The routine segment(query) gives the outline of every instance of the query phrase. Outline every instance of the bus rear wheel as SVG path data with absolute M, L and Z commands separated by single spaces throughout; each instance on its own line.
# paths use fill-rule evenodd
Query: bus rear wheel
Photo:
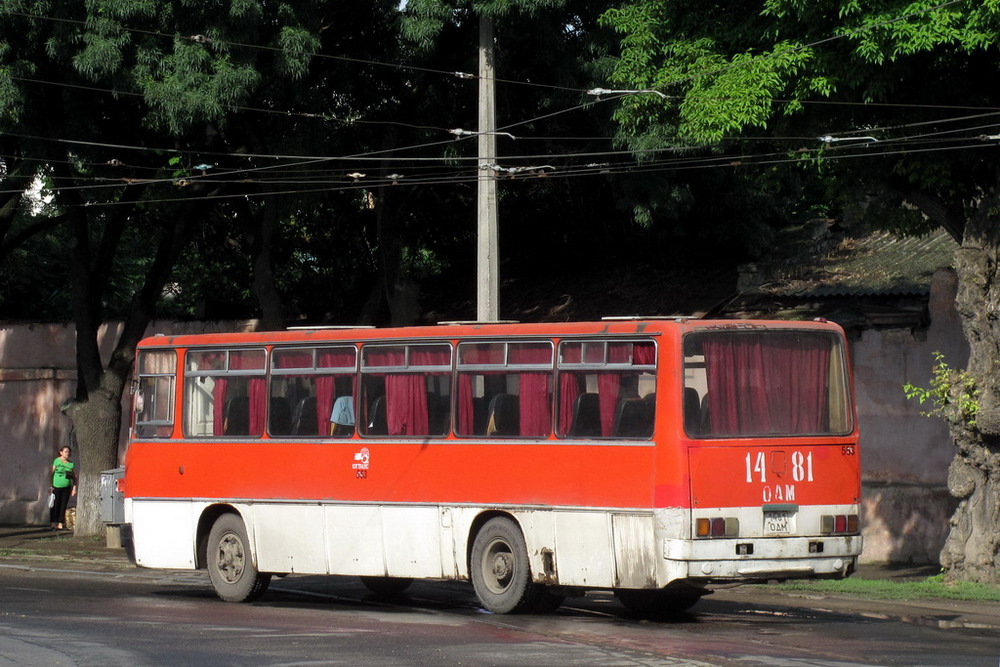
M 508 517 L 499 517 L 488 520 L 482 527 L 474 540 L 471 557 L 471 579 L 477 596 L 485 609 L 495 613 L 518 613 L 534 609 L 543 592 L 543 588 L 532 583 L 525 540 L 518 525 Z
M 240 517 L 234 514 L 223 514 L 214 523 L 209 535 L 207 558 L 207 567 L 212 585 L 218 597 L 227 602 L 249 602 L 257 599 L 266 591 L 272 575 L 260 573 L 253 562 L 245 527 Z

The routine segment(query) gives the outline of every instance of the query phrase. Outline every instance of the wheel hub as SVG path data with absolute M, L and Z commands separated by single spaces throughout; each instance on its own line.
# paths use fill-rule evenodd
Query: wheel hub
M 217 558 L 218 569 L 227 583 L 234 583 L 240 580 L 245 567 L 245 556 L 242 543 L 237 536 L 230 534 L 222 538 L 219 544 Z
M 492 571 L 495 578 L 498 582 L 503 582 L 511 577 L 513 566 L 511 555 L 508 553 L 496 553 L 493 558 Z

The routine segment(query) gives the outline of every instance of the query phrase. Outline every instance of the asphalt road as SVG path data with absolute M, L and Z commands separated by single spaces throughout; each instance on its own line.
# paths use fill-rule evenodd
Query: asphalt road
M 701 601 L 689 615 L 654 621 L 633 617 L 609 595 L 595 594 L 569 602 L 554 614 L 499 617 L 480 610 L 468 584 L 417 582 L 400 601 L 378 600 L 352 578 L 296 576 L 275 580 L 263 599 L 254 604 L 227 604 L 214 598 L 204 572 L 88 571 L 51 565 L 23 566 L 0 563 L 0 665 L 410 665 L 631 666 L 672 665 L 1000 665 L 1000 629 L 975 615 L 889 603 L 871 606 L 834 598 L 776 596 L 751 587 L 722 591 Z

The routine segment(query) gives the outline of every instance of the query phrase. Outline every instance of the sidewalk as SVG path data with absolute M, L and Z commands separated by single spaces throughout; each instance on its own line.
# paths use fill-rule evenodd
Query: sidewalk
M 859 596 L 805 591 L 786 591 L 766 586 L 738 586 L 734 588 L 723 587 L 712 597 L 741 600 L 749 604 L 787 604 L 792 606 L 832 610 L 874 618 L 885 617 L 905 618 L 923 624 L 933 624 L 942 627 L 991 627 L 1000 629 L 1000 603 L 959 601 L 942 599 L 870 600 Z M 0 525 L 0 567 L 23 567 L 27 569 L 42 569 L 57 568 L 71 571 L 124 573 L 130 571 L 138 575 L 151 575 L 157 571 L 138 568 L 131 562 L 124 548 L 107 548 L 105 537 L 77 537 L 67 531 L 55 531 L 46 527 L 34 526 Z M 861 565 L 853 578 L 903 582 L 923 580 L 938 573 L 939 567 L 929 566 Z
M 22 562 L 44 568 L 46 563 L 62 566 L 72 565 L 80 569 L 104 571 L 117 571 L 136 568 L 122 548 L 107 549 L 105 537 L 77 537 L 70 531 L 56 531 L 43 526 L 0 525 L 0 563 Z

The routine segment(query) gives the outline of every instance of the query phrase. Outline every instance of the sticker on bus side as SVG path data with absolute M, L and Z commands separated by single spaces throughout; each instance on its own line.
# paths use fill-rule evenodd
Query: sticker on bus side
M 359 451 L 354 454 L 353 459 L 352 468 L 355 472 L 355 477 L 358 479 L 367 479 L 368 472 L 370 465 L 370 450 L 366 447 L 362 447 Z

